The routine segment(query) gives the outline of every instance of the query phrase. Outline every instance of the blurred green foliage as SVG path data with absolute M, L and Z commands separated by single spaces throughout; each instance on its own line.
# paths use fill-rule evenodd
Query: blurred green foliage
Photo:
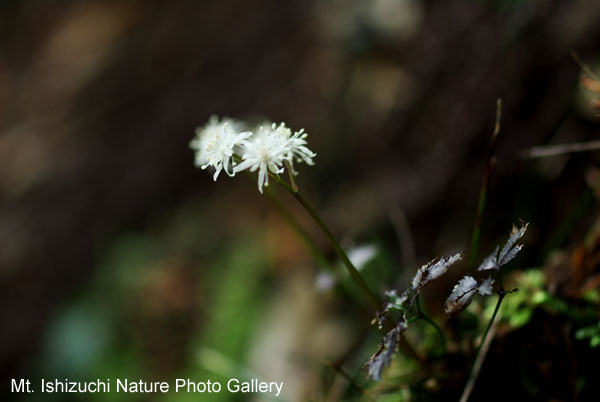
M 256 328 L 261 322 L 261 313 L 266 300 L 260 296 L 269 286 L 268 274 L 270 267 L 263 236 L 259 234 L 242 235 L 222 248 L 207 271 L 211 274 L 196 287 L 194 298 L 204 301 L 201 307 L 202 325 L 186 328 L 190 333 L 180 338 L 188 343 L 177 346 L 188 356 L 178 368 L 164 377 L 153 366 L 153 350 L 145 344 L 152 332 L 162 330 L 151 325 L 172 325 L 176 330 L 178 317 L 167 317 L 167 321 L 154 321 L 164 307 L 144 298 L 157 297 L 160 304 L 163 296 L 152 294 L 152 277 L 168 259 L 163 243 L 157 243 L 152 236 L 132 233 L 120 237 L 104 252 L 96 275 L 88 286 L 74 295 L 56 315 L 46 333 L 43 349 L 37 364 L 39 378 L 78 381 L 102 380 L 111 379 L 111 392 L 91 394 L 36 394 L 25 399 L 33 401 L 99 401 L 114 402 L 143 400 L 190 401 L 200 399 L 210 401 L 227 401 L 244 400 L 244 395 L 225 392 L 214 394 L 197 394 L 185 392 L 147 395 L 116 392 L 116 379 L 147 380 L 155 379 L 169 382 L 173 391 L 175 378 L 183 378 L 198 382 L 207 380 L 220 381 L 230 378 L 247 378 L 251 370 L 245 368 L 247 353 Z M 147 301 L 151 307 L 142 307 Z

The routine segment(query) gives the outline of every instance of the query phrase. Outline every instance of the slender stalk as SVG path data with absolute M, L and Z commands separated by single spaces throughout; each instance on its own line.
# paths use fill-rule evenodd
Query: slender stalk
M 276 181 L 290 192 L 311 216 L 329 241 L 344 264 L 348 272 L 353 280 L 362 292 L 376 312 L 381 312 L 381 307 L 380 303 L 374 292 L 373 292 L 352 263 L 324 222 L 318 214 L 302 196 L 298 191 L 293 189 L 278 176 L 275 176 Z
M 371 305 L 375 310 L 378 315 L 382 310 L 380 302 L 375 294 L 364 280 L 347 256 L 324 222 L 316 212 L 300 194 L 297 188 L 290 187 L 279 175 L 268 172 L 269 176 L 292 194 L 311 216 L 332 245 L 344 264 L 348 272 L 353 280 L 360 289 Z M 400 335 L 400 349 L 424 366 L 428 364 L 425 358 L 417 352 L 406 338 L 402 332 Z M 393 329 L 393 323 L 386 319 L 385 324 L 387 330 Z M 239 161 L 242 158 L 234 154 L 234 158 Z
M 572 57 L 575 61 L 589 77 L 598 81 L 600 78 L 593 70 L 590 65 L 583 61 L 579 55 L 574 51 L 572 51 L 571 54 Z
M 446 338 L 443 332 L 439 326 L 430 318 L 422 311 L 420 304 L 420 294 L 416 299 L 416 304 L 418 312 L 419 313 L 418 318 L 422 319 L 434 327 L 438 334 L 442 345 L 444 354 L 446 353 Z
M 297 192 L 298 190 L 294 177 L 294 174 L 292 170 L 290 162 L 286 160 L 285 162 L 287 169 L 288 175 L 293 191 Z
M 349 259 L 326 225 L 317 213 L 299 193 L 294 181 L 290 178 L 295 187 L 291 187 L 281 179 L 280 175 L 268 172 L 269 176 L 282 186 L 296 198 L 299 203 L 303 206 L 315 221 L 334 248 L 339 257 L 341 258 L 347 270 L 351 277 L 360 289 L 371 305 L 374 308 L 377 316 L 382 310 L 381 305 L 375 293 L 373 292 Z M 407 339 L 403 333 L 400 333 L 400 349 L 424 366 L 427 366 L 428 362 L 423 356 L 418 353 Z M 393 329 L 393 325 L 390 320 L 386 320 L 385 325 L 388 330 Z M 233 157 L 236 162 L 240 162 L 243 159 L 238 155 L 234 153 Z
M 365 389 L 358 385 L 352 376 L 344 370 L 341 366 L 334 363 L 325 363 L 325 365 L 333 370 L 341 377 L 347 381 L 351 387 L 355 389 L 369 401 L 375 401 L 367 393 Z M 336 399 L 328 398 L 327 400 L 338 400 Z M 330 393 L 331 397 L 333 395 Z
M 500 288 L 498 300 L 491 318 L 483 335 L 482 341 L 477 350 L 475 359 L 470 371 L 469 377 L 459 402 L 467 402 L 470 396 L 476 381 L 479 374 L 493 336 L 496 331 L 490 331 L 494 322 L 503 300 L 507 293 L 501 288 Z
M 502 110 L 502 101 L 499 97 L 497 100 L 496 119 L 488 153 L 487 161 L 483 176 L 478 202 L 471 242 L 469 254 L 469 266 L 473 269 L 476 259 L 479 246 L 480 238 L 482 216 L 485 208 L 487 198 L 487 194 L 489 190 L 489 184 L 495 158 L 494 156 L 495 152 L 497 138 L 500 131 L 500 125 Z
M 522 154 L 524 158 L 531 158 L 529 159 L 557 156 L 574 153 L 593 151 L 600 149 L 600 141 L 596 140 L 592 141 L 575 143 L 540 146 L 533 147 L 527 150 Z
M 434 321 L 424 314 L 421 318 L 425 320 L 427 322 L 432 326 L 434 327 L 438 334 L 440 338 L 444 352 L 445 355 L 446 349 L 446 338 L 441 329 Z
M 283 218 L 300 239 L 310 252 L 313 257 L 320 265 L 325 267 L 331 271 L 334 271 L 334 267 L 321 251 L 307 232 L 301 225 L 277 198 L 272 191 L 266 191 L 265 193 L 270 200 L 277 211 Z
M 474 267 L 477 256 L 479 245 L 481 233 L 481 221 L 487 198 L 487 180 L 484 180 L 480 192 L 478 200 L 478 204 L 474 227 L 471 242 L 469 256 L 469 265 L 472 269 Z

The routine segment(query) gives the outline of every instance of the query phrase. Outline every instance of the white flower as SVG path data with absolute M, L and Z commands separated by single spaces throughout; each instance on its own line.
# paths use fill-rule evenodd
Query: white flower
M 306 146 L 307 144 L 306 138 L 308 134 L 302 129 L 289 138 L 288 143 L 290 149 L 289 151 L 288 158 L 292 171 L 295 173 L 293 169 L 293 161 L 294 157 L 298 163 L 303 161 L 309 165 L 315 165 L 312 159 L 317 155 L 313 152 Z
M 195 161 L 195 165 L 205 170 L 209 165 L 215 168 L 214 180 L 216 180 L 222 169 L 230 176 L 235 175 L 235 170 L 231 171 L 230 166 L 234 166 L 233 156 L 236 147 L 240 145 L 240 142 L 252 135 L 250 132 L 241 132 L 241 124 L 231 119 L 224 119 L 220 123 L 216 116 L 212 116 L 207 125 L 200 127 L 196 130 L 196 136 L 190 143 L 190 147 L 196 152 Z
M 242 162 L 233 168 L 235 173 L 247 169 L 253 172 L 258 170 L 258 186 L 259 192 L 263 193 L 263 186 L 268 186 L 268 176 L 269 172 L 276 174 L 284 172 L 283 164 L 288 152 L 287 139 L 280 133 L 276 133 L 268 127 L 261 126 L 256 133 L 251 136 L 248 140 L 245 139 L 240 142 L 243 148 Z
M 257 128 L 254 132 L 242 132 L 244 128 L 241 123 L 230 119 L 224 119 L 220 122 L 214 115 L 206 125 L 196 130 L 196 136 L 190 143 L 190 147 L 196 151 L 195 165 L 204 169 L 212 165 L 215 169 L 214 180 L 223 169 L 230 177 L 241 171 L 248 169 L 253 172 L 258 170 L 258 190 L 263 193 L 263 187 L 268 185 L 269 174 L 278 174 L 284 172 L 286 162 L 292 173 L 296 173 L 293 167 L 293 160 L 313 165 L 313 158 L 317 155 L 307 148 L 306 135 L 303 129 L 295 133 L 283 123 L 279 125 L 267 122 Z M 242 161 L 238 164 L 239 158 L 240 154 Z
M 293 166 L 294 158 L 298 163 L 303 161 L 309 165 L 315 165 L 312 159 L 317 155 L 308 148 L 306 138 L 308 134 L 302 129 L 292 135 L 292 131 L 282 123 L 278 126 L 275 123 L 271 124 L 272 135 L 280 136 L 285 139 L 286 143 L 287 151 L 284 159 L 289 162 L 292 173 L 296 174 Z

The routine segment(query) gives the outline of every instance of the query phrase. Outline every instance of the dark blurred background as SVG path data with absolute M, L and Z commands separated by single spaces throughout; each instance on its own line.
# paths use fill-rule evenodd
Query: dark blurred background
M 370 313 L 349 284 L 344 291 L 323 291 L 322 270 L 251 180 L 221 176 L 215 184 L 210 173 L 194 168 L 189 143 L 196 127 L 205 124 L 212 114 L 247 119 L 269 119 L 309 133 L 309 146 L 318 154 L 315 167 L 299 166 L 298 185 L 347 248 L 366 243 L 377 251 L 372 275 L 378 291 L 404 285 L 416 267 L 436 256 L 468 248 L 499 97 L 503 99 L 502 124 L 482 228 L 482 253 L 490 251 L 520 218 L 531 223 L 520 266 L 546 267 L 550 251 L 560 251 L 551 291 L 575 292 L 599 273 L 594 259 L 573 279 L 572 253 L 595 224 L 598 210 L 594 190 L 599 153 L 590 152 L 537 159 L 523 158 L 530 147 L 595 140 L 598 132 L 597 87 L 582 85 L 582 76 L 590 81 L 600 50 L 600 2 L 593 0 L 448 0 L 126 1 L 4 0 L 0 2 L 0 367 L 3 391 L 8 390 L 9 378 L 159 378 L 225 376 L 247 369 L 285 384 L 285 401 L 340 400 L 340 386 L 322 366 L 323 359 L 344 359 L 369 332 Z M 554 355 L 536 387 L 508 382 L 508 389 L 531 390 L 530 400 L 574 400 L 584 389 L 577 376 L 551 391 L 538 389 L 563 371 L 553 371 Z M 301 209 L 282 192 L 279 196 L 335 264 L 331 249 Z M 427 296 L 434 316 L 442 320 L 441 306 L 451 286 L 449 282 Z M 38 395 L 36 400 L 88 400 L 92 396 Z M 155 395 L 141 399 L 192 400 L 196 395 Z M 93 395 L 98 400 L 131 400 L 129 395 Z M 585 73 L 571 55 L 574 51 L 593 71 Z M 459 393 L 465 373 L 449 389 L 447 396 Z M 370 337 L 363 349 L 372 352 L 378 341 Z M 223 393 L 214 400 L 236 399 Z M 563 373 L 571 379 L 571 365 Z

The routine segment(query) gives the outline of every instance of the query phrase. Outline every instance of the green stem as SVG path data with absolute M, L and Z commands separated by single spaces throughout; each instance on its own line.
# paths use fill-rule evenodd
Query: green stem
M 475 220 L 469 252 L 469 266 L 473 268 L 477 259 L 477 255 L 479 246 L 481 229 L 481 223 L 482 217 L 485 207 L 487 195 L 487 175 L 482 185 L 479 196 L 478 201 L 478 205 Z
M 277 175 L 275 179 L 278 183 L 288 190 L 312 217 L 331 244 L 342 261 L 352 279 L 360 289 L 376 312 L 381 312 L 381 307 L 380 303 L 374 292 L 373 292 L 352 263 L 324 222 L 317 213 L 301 195 L 296 189 L 296 191 L 286 183 Z
M 328 228 L 317 213 L 299 193 L 295 183 L 293 188 L 283 181 L 278 174 L 274 174 L 269 172 L 269 176 L 291 193 L 297 200 L 308 212 L 332 245 L 338 255 L 342 260 L 347 270 L 351 277 L 360 289 L 371 305 L 374 308 L 377 315 L 382 311 L 381 305 L 377 297 L 364 280 L 347 256 Z M 400 333 L 400 348 L 406 353 L 424 366 L 428 366 L 425 358 L 418 353 L 412 346 L 403 333 Z M 386 320 L 385 325 L 389 331 L 394 328 L 390 320 Z M 243 159 L 238 155 L 234 153 L 233 157 L 238 163 Z
M 326 267 L 333 272 L 334 268 L 330 261 L 326 258 L 319 248 L 315 243 L 312 238 L 293 216 L 280 202 L 272 191 L 266 191 L 266 196 L 267 195 L 277 211 L 297 235 L 310 252 L 313 257 L 321 266 Z
M 507 293 L 501 286 L 499 292 L 499 296 L 493 314 L 486 328 L 481 342 L 477 350 L 473 364 L 471 368 L 468 380 L 466 384 L 459 402 L 467 402 L 473 389 L 478 376 L 490 343 L 491 341 L 490 330 L 494 322 L 503 300 Z
M 503 290 L 499 294 L 498 300 L 491 318 L 484 332 L 482 341 L 478 349 L 477 354 L 479 354 L 482 346 L 488 334 L 493 323 L 498 312 L 502 302 L 506 294 Z
M 432 326 L 437 332 L 440 338 L 440 339 L 443 349 L 444 355 L 446 352 L 446 338 L 443 332 L 439 326 L 430 318 L 422 311 L 420 304 L 420 295 L 418 295 L 416 300 L 416 304 L 418 312 L 419 313 L 418 318 L 420 318 L 424 320 Z
M 423 314 L 422 319 L 423 319 L 435 328 L 440 338 L 444 352 L 445 354 L 446 348 L 446 338 L 441 329 L 434 321 L 427 316 Z
M 286 164 L 288 175 L 293 191 L 297 192 L 298 190 L 296 183 L 295 184 L 294 174 L 292 170 L 290 162 L 286 160 L 285 164 Z
M 500 131 L 500 124 L 502 108 L 502 100 L 498 97 L 496 107 L 496 119 L 494 129 L 491 140 L 479 195 L 477 208 L 471 242 L 469 252 L 469 267 L 474 268 L 477 257 L 480 239 L 482 217 L 486 206 L 487 195 L 490 185 L 490 180 L 492 173 L 495 157 L 495 151 L 497 139 Z
M 344 264 L 349 274 L 374 309 L 377 315 L 382 311 L 381 305 L 377 297 L 354 266 L 324 222 L 317 213 L 301 195 L 296 188 L 295 190 L 282 180 L 279 175 L 270 175 L 276 182 L 283 186 L 304 208 L 308 212 L 327 238 Z M 427 362 L 425 358 L 418 353 L 406 338 L 402 332 L 400 335 L 400 348 L 406 353 L 422 365 L 427 367 Z M 393 325 L 389 319 L 384 322 L 387 330 L 393 329 Z

